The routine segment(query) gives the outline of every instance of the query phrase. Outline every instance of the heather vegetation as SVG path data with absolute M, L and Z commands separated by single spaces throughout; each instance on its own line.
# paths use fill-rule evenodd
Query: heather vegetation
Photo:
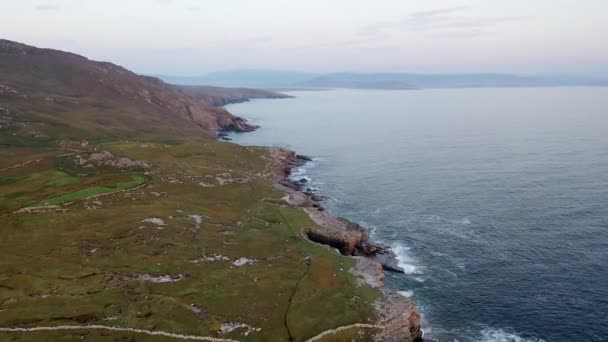
M 0 71 L 13 76 L 0 89 L 0 306 L 0 327 L 85 326 L 98 325 L 252 341 L 303 341 L 328 330 L 349 324 L 375 322 L 373 306 L 382 293 L 364 284 L 350 272 L 355 260 L 341 256 L 334 250 L 308 241 L 301 232 L 314 224 L 302 210 L 281 205 L 283 195 L 266 175 L 271 161 L 268 149 L 245 147 L 212 139 L 213 131 L 174 110 L 172 115 L 168 85 L 153 83 L 164 92 L 166 102 L 155 106 L 118 96 L 105 98 L 106 86 L 74 87 L 84 78 L 68 66 L 51 63 L 20 83 L 7 65 L 0 65 Z M 24 333 L 0 331 L 0 340 L 36 341 L 45 340 L 77 340 L 106 341 L 121 340 L 151 341 L 172 340 L 165 336 L 147 336 L 127 331 L 68 330 Z M 355 335 L 364 340 L 363 330 L 351 328 L 320 340 L 349 341 Z M 127 93 L 150 95 L 146 92 L 122 80 L 109 87 Z M 222 109 L 207 112 L 209 122 L 224 122 Z M 80 71 L 91 63 L 69 55 L 66 64 L 77 63 Z M 38 64 L 40 51 L 18 46 L 26 54 L 23 61 L 31 54 Z M 60 94 L 53 94 L 43 84 L 58 85 Z M 66 89 L 86 89 L 72 96 L 65 95 Z M 42 85 L 35 89 L 34 78 L 39 76 Z M 239 128 L 230 120 L 226 128 Z

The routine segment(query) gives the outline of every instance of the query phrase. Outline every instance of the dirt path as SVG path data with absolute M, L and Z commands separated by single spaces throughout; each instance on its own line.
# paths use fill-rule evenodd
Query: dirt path
M 182 340 L 220 342 L 238 342 L 240 341 L 229 339 L 217 338 L 205 336 L 178 334 L 161 331 L 156 331 L 132 328 L 120 327 L 115 327 L 100 325 L 85 325 L 81 326 L 69 325 L 63 326 L 22 328 L 14 328 L 0 327 L 0 332 L 11 333 L 43 332 L 46 331 L 64 331 L 87 330 L 100 330 L 141 334 L 153 336 L 160 336 Z M 352 325 L 344 326 L 329 330 L 307 340 L 306 342 L 313 342 L 318 341 L 328 336 L 344 331 L 355 328 L 360 329 L 381 329 L 384 327 L 377 325 L 357 323 Z
M 36 159 L 34 160 L 30 160 L 20 164 L 16 165 L 15 165 L 1 169 L 0 168 L 0 172 L 6 171 L 12 169 L 20 168 L 28 165 L 32 163 L 37 163 L 43 160 L 41 159 Z
M 124 332 L 142 334 L 153 336 L 160 336 L 183 340 L 200 341 L 223 342 L 240 342 L 235 340 L 193 335 L 176 334 L 167 332 L 146 330 L 142 329 L 128 328 L 115 327 L 99 325 L 88 325 L 84 326 L 66 326 L 44 327 L 22 328 L 0 328 L 0 332 L 29 332 L 52 331 L 86 330 L 102 330 L 120 332 Z
M 307 340 L 306 342 L 311 342 L 318 341 L 328 336 L 333 335 L 340 332 L 355 328 L 360 329 L 383 329 L 383 326 L 377 325 L 357 323 L 357 324 L 339 327 L 335 329 L 328 330 L 318 335 Z

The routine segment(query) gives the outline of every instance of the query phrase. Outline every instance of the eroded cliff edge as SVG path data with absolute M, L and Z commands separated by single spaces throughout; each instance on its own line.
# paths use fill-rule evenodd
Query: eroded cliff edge
M 357 261 L 356 267 L 350 271 L 361 277 L 367 285 L 380 289 L 383 295 L 382 299 L 376 302 L 375 307 L 378 323 L 382 327 L 374 336 L 375 341 L 422 341 L 421 318 L 416 304 L 411 300 L 392 291 L 384 286 L 384 271 L 404 273 L 398 265 L 395 254 L 389 247 L 373 242 L 367 229 L 342 217 L 336 218 L 327 213 L 322 206 L 322 197 L 305 189 L 304 182 L 294 181 L 289 178 L 293 170 L 302 166 L 311 159 L 284 148 L 270 148 L 271 164 L 266 174 L 275 182 L 275 186 L 285 192 L 284 203 L 292 208 L 301 208 L 311 219 L 316 224 L 304 228 L 302 234 L 310 240 L 337 249 L 342 255 L 354 257 Z

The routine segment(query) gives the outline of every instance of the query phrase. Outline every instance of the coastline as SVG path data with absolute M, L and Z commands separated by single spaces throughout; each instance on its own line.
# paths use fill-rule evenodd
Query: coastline
M 282 199 L 284 205 L 294 208 L 302 209 L 316 225 L 305 228 L 302 232 L 303 237 L 314 243 L 325 245 L 336 249 L 344 256 L 356 259 L 356 267 L 350 270 L 352 274 L 359 277 L 364 284 L 380 290 L 384 299 L 374 305 L 379 327 L 383 327 L 373 338 L 378 341 L 423 341 L 420 319 L 420 313 L 415 303 L 410 299 L 386 287 L 384 283 L 385 272 L 405 273 L 398 265 L 395 253 L 387 246 L 383 246 L 373 241 L 370 236 L 369 231 L 358 224 L 341 217 L 334 217 L 325 211 L 322 205 L 324 197 L 307 188 L 305 179 L 295 181 L 290 178 L 295 170 L 310 162 L 312 158 L 298 154 L 294 151 L 285 148 L 275 147 L 267 147 L 270 153 L 271 163 L 266 173 L 267 177 L 272 180 L 275 187 L 286 194 Z

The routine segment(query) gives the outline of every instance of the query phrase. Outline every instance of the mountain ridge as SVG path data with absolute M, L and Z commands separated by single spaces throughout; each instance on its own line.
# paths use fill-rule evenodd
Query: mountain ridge
M 526 75 L 520 74 L 483 72 L 477 73 L 422 73 L 400 72 L 346 72 L 312 73 L 266 70 L 237 69 L 210 73 L 205 75 L 184 77 L 163 75 L 156 75 L 161 79 L 175 83 L 192 85 L 201 84 L 236 87 L 243 86 L 270 89 L 313 89 L 336 88 L 371 89 L 408 89 L 441 88 L 494 87 L 525 87 L 548 86 L 603 86 L 608 85 L 608 79 L 576 76 L 541 75 Z

